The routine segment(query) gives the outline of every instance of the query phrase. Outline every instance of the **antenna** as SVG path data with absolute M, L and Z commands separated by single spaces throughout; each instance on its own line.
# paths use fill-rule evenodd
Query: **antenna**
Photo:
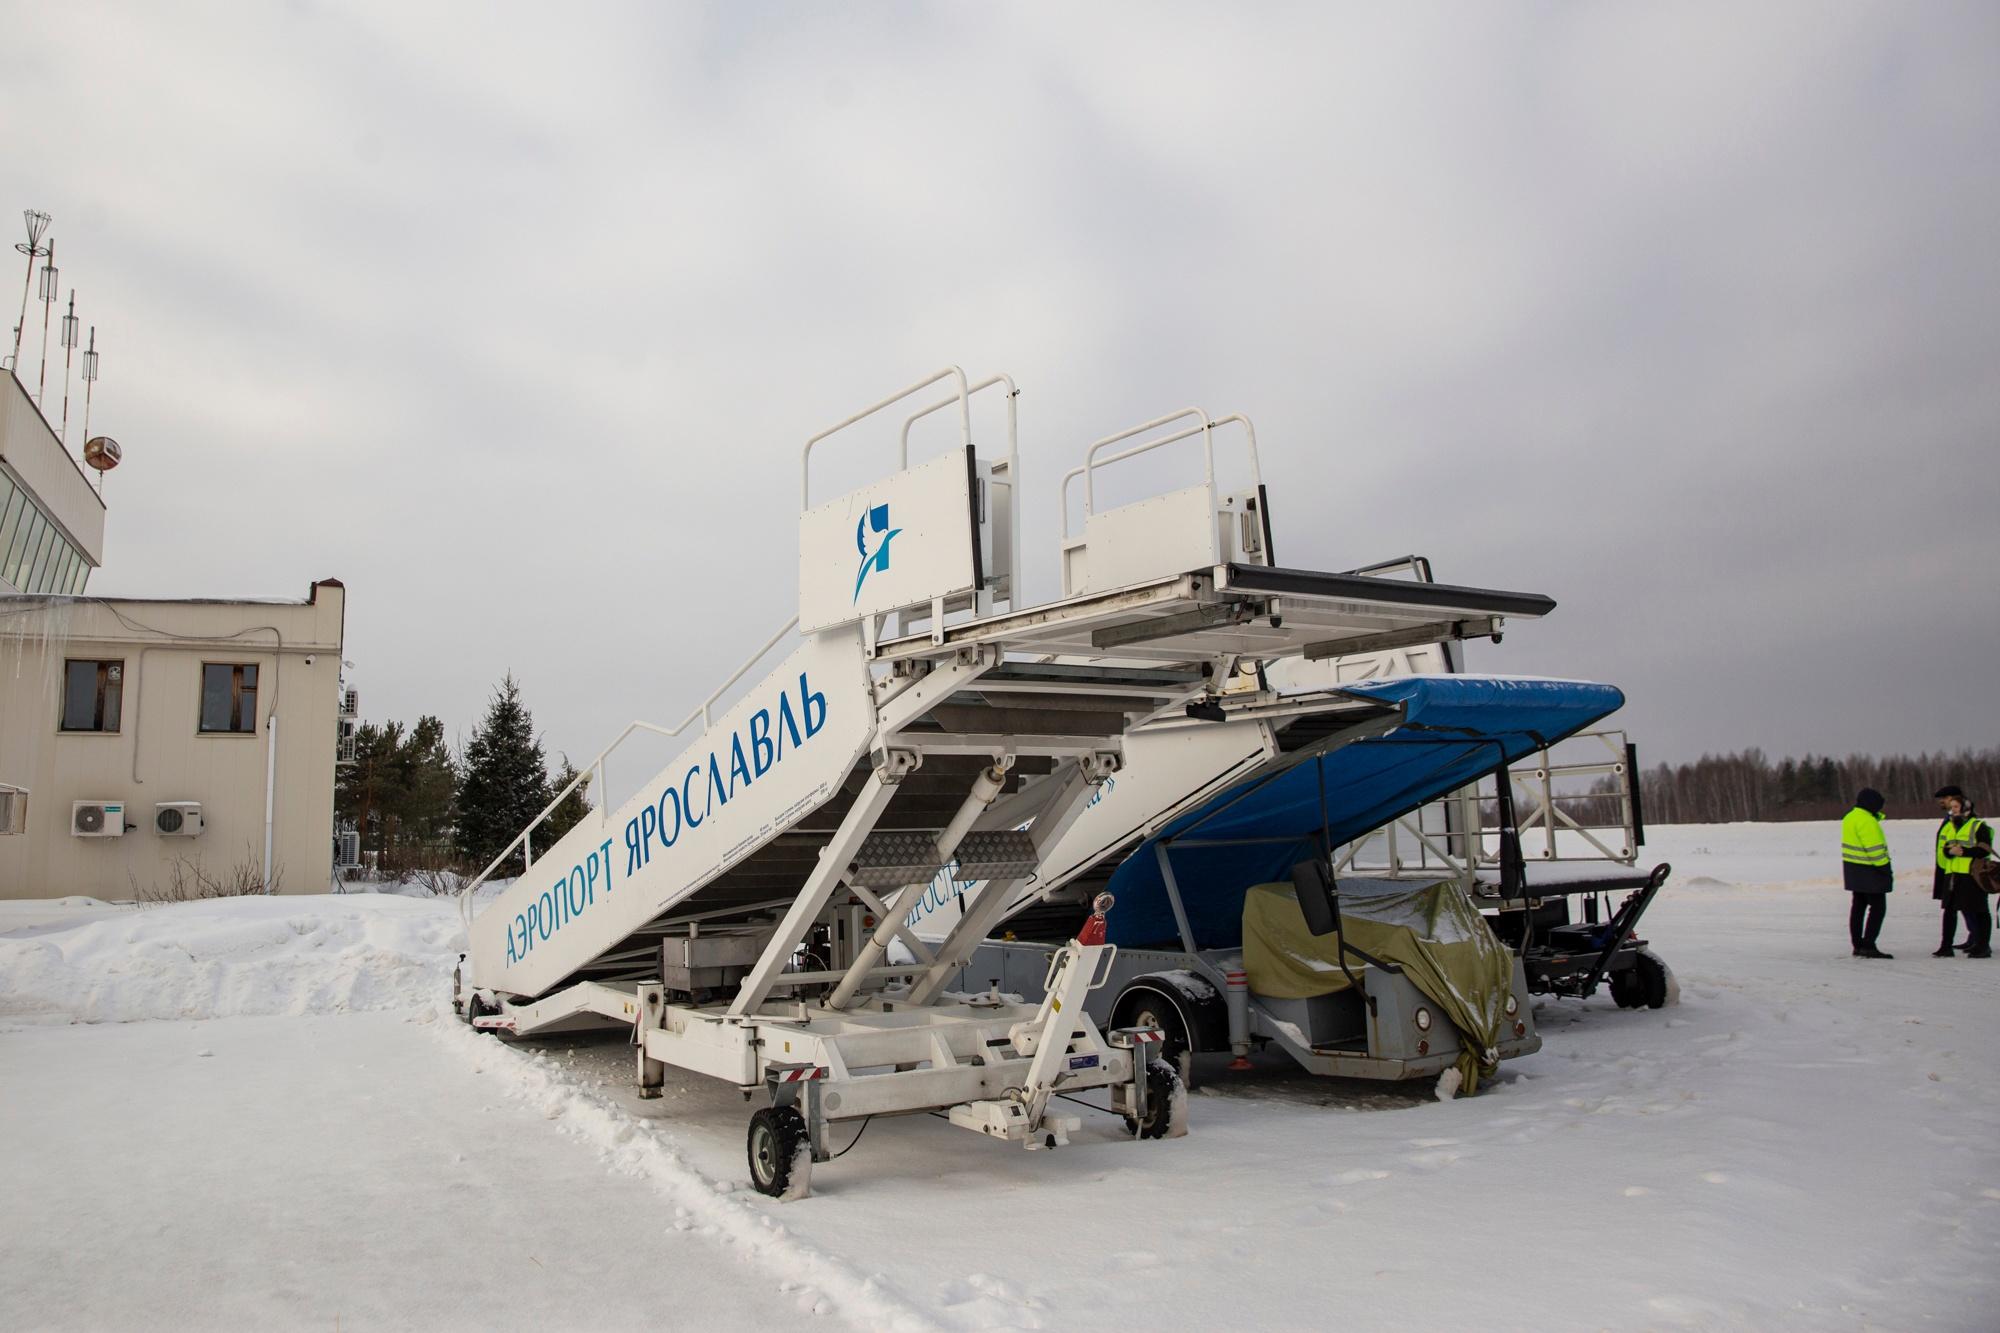
M 78 322 L 75 312 L 75 293 L 73 287 L 69 296 L 68 311 L 61 323 L 61 343 L 65 350 L 64 365 L 64 384 L 61 438 L 66 448 L 66 439 L 71 361 L 78 342 Z
M 86 399 L 83 426 L 83 433 L 87 442 L 90 438 L 89 425 L 92 391 L 99 374 L 99 355 L 95 348 L 95 327 L 91 326 L 89 336 L 89 343 L 82 357 L 82 378 L 86 385 Z
M 13 350 L 8 367 L 18 373 L 20 346 L 29 288 L 33 277 L 35 259 L 50 254 L 52 249 L 41 244 L 51 219 L 48 213 L 26 209 L 23 215 L 29 239 L 24 243 L 16 242 L 15 249 L 27 256 L 27 267 L 19 316 L 14 331 Z
M 59 271 L 55 264 L 55 247 L 52 237 L 45 251 L 47 257 L 41 270 L 38 297 L 44 305 L 44 320 L 38 388 L 34 398 L 39 409 L 44 401 L 46 378 L 48 327 L 51 310 L 56 299 L 59 282 Z

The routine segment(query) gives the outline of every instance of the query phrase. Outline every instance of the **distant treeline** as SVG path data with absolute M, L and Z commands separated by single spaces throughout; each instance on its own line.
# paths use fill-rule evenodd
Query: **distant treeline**
M 1876 758 L 1870 756 L 1786 758 L 1774 765 L 1758 748 L 1673 766 L 1662 764 L 1641 773 L 1641 791 L 1645 820 L 1651 824 L 1838 819 L 1851 805 L 1856 792 L 1867 786 L 1884 793 L 1886 818 L 1925 817 L 1938 812 L 1932 793 L 1947 782 L 1962 786 L 1982 810 L 2000 807 L 2000 748 L 1988 750 Z

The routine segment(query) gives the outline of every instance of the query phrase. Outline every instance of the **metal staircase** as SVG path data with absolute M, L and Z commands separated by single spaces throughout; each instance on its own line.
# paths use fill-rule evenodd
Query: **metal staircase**
M 642 1083 L 673 1062 L 753 1087 L 802 1048 L 851 1071 L 869 1043 L 899 1055 L 860 1098 L 857 1080 L 821 1091 L 802 1113 L 840 1119 L 859 1103 L 905 1110 L 982 1104 L 1004 1087 L 1005 1040 L 982 1051 L 945 1031 L 1015 1031 L 1025 1017 L 1044 1026 L 1027 1045 L 1079 1043 L 1064 1087 L 1133 1083 L 1132 1044 L 1104 1046 L 1085 1017 L 968 1011 L 941 992 L 1010 903 L 1275 754 L 1277 721 L 1362 707 L 1333 689 L 1302 699 L 1259 687 L 1261 664 L 1499 633 L 1504 617 L 1544 615 L 1548 598 L 1274 566 L 1270 514 L 1248 421 L 1187 410 L 1096 441 L 1085 455 L 1083 531 L 1062 537 L 1065 596 L 1032 607 L 1018 602 L 1019 517 L 1013 383 L 1000 375 L 974 384 L 952 367 L 882 400 L 808 441 L 803 457 L 799 615 L 677 728 L 636 723 L 585 771 L 602 779 L 605 759 L 634 733 L 692 736 L 684 750 L 616 809 L 600 808 L 550 846 L 536 846 L 537 819 L 466 891 L 474 1017 L 515 1033 L 568 1029 L 590 1019 L 638 1025 Z M 812 452 L 832 435 L 899 409 L 898 471 L 840 497 L 812 504 Z M 1100 511 L 1094 481 L 1102 469 L 1190 439 L 1203 449 L 1202 484 Z M 986 887 L 931 939 L 907 927 L 919 898 L 945 872 Z M 1005 393 L 1005 449 L 983 454 L 972 437 L 972 400 L 991 389 Z M 1217 489 L 1214 436 L 1224 425 L 1242 428 L 1245 482 L 1229 495 Z M 911 425 L 955 408 L 957 445 L 911 465 Z M 1040 1108 L 1024 1119 L 974 1108 L 953 1118 L 1008 1138 L 1039 1133 Z M 479 885 L 519 861 L 526 870 L 473 915 Z M 791 652 L 725 708 L 720 701 L 786 641 Z M 884 961 L 900 937 L 904 961 Z

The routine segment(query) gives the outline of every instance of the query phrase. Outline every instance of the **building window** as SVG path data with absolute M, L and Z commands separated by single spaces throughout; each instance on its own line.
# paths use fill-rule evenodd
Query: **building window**
M 29 503 L 25 508 L 4 558 L 5 564 L 0 566 L 0 578 L 19 589 L 26 585 L 21 566 L 31 555 L 31 548 L 39 544 L 44 535 L 45 523 L 38 509 Z
M 254 664 L 231 664 L 203 663 L 200 731 L 207 733 L 253 733 L 256 729 L 256 702 L 258 667 Z
M 65 683 L 60 729 L 67 732 L 89 732 L 114 733 L 119 731 L 122 708 L 122 661 L 67 660 L 65 664 Z
M 56 546 L 61 542 L 61 537 L 53 523 L 47 523 L 45 527 L 46 537 L 36 552 L 32 567 L 24 563 L 22 582 L 23 590 L 32 593 L 47 591 L 41 584 L 43 574 Z
M 10 549 L 21 526 L 28 503 L 25 493 L 16 486 L 4 472 L 0 472 L 0 568 L 4 568 L 5 556 Z

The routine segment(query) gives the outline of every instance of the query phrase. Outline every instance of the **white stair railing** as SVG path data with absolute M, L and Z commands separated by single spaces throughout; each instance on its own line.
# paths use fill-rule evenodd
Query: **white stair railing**
M 681 722 L 670 728 L 639 720 L 632 722 L 545 806 L 541 812 L 476 876 L 459 891 L 459 912 L 466 927 L 471 925 L 473 895 L 518 848 L 523 854 L 523 874 L 533 868 L 532 832 L 587 778 L 595 778 L 599 795 L 597 809 L 600 826 L 609 819 L 610 804 L 604 794 L 604 772 L 606 760 L 634 733 L 642 731 L 669 738 L 678 737 L 698 719 L 705 732 L 711 723 L 714 706 L 744 675 L 795 630 L 799 620 L 795 614 Z

